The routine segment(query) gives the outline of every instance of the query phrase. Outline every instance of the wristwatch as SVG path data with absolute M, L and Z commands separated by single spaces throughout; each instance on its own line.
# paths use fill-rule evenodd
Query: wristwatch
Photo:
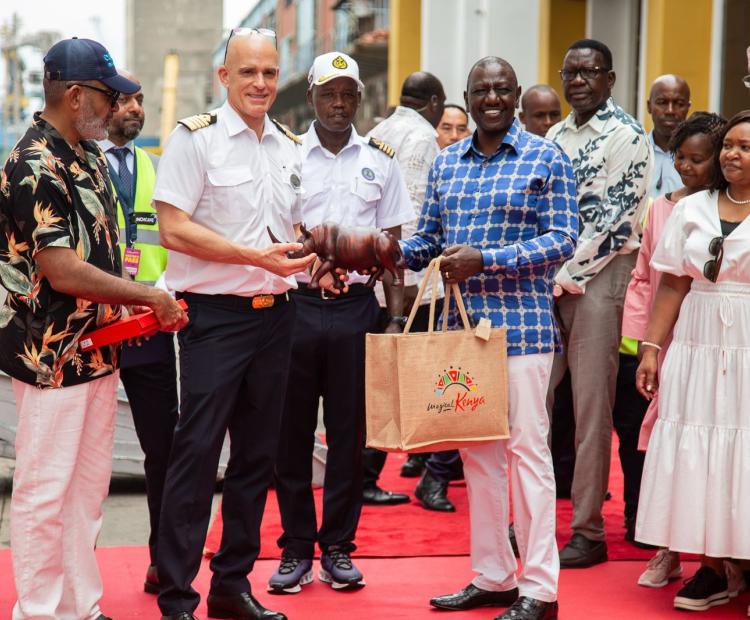
M 389 323 L 395 323 L 401 326 L 402 328 L 405 327 L 408 321 L 408 317 L 404 316 L 393 316 L 389 318 Z

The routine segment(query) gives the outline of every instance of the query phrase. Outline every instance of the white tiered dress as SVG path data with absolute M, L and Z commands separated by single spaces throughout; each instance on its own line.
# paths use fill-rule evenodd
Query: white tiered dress
M 704 263 L 712 258 L 708 251 L 710 241 L 721 234 L 716 192 L 705 191 L 691 195 L 678 202 L 667 222 L 651 263 L 659 271 L 693 278 L 692 287 L 682 303 L 672 342 L 661 370 L 658 415 L 646 452 L 636 527 L 636 540 L 677 551 L 703 554 L 713 557 L 750 558 L 750 217 L 746 218 L 724 241 L 724 255 L 717 283 L 712 283 L 703 276 Z

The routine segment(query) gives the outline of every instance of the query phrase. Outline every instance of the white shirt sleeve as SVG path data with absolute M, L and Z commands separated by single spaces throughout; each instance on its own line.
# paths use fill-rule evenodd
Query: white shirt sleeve
M 402 177 L 398 162 L 394 159 L 390 159 L 386 173 L 386 177 L 380 202 L 378 206 L 376 217 L 376 225 L 380 228 L 385 229 L 409 223 L 415 219 L 415 212 L 405 183 Z
M 202 156 L 197 147 L 197 137 L 186 128 L 178 125 L 167 140 L 164 151 L 160 159 L 153 195 L 153 201 L 160 201 L 170 204 L 192 216 L 204 190 L 204 174 L 205 164 Z

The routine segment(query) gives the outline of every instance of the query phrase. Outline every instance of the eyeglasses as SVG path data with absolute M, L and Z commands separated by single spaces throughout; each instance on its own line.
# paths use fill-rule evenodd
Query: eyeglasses
M 108 98 L 110 103 L 110 107 L 114 107 L 118 102 L 120 96 L 120 92 L 115 90 L 107 90 L 91 85 L 80 83 L 71 83 L 66 86 L 66 90 L 74 86 L 77 86 L 97 91 L 103 94 Z
M 229 41 L 235 36 L 247 35 L 248 34 L 255 33 L 273 40 L 275 47 L 277 44 L 277 36 L 275 31 L 267 28 L 256 28 L 240 27 L 232 29 L 226 43 L 224 58 L 224 62 L 226 63 Z
M 723 245 L 725 237 L 723 235 L 712 239 L 709 244 L 708 249 L 710 254 L 713 258 L 705 263 L 703 269 L 703 274 L 710 282 L 716 282 L 719 274 L 723 257 Z
M 597 66 L 593 67 L 583 67 L 573 70 L 563 69 L 559 71 L 560 76 L 563 82 L 568 82 L 574 80 L 576 76 L 580 75 L 585 80 L 594 80 L 601 72 L 607 72 L 610 70 Z

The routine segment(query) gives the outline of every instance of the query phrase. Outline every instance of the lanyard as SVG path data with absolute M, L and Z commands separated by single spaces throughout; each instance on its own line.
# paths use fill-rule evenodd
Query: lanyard
M 137 159 L 134 152 L 133 157 L 133 183 L 132 196 L 128 196 L 129 192 L 125 191 L 120 179 L 119 174 L 110 174 L 112 182 L 116 189 L 118 200 L 123 211 L 123 218 L 125 222 L 125 227 L 126 247 L 131 247 L 137 240 L 138 231 L 135 215 L 135 199 L 137 183 Z M 118 165 L 126 165 L 125 161 Z

